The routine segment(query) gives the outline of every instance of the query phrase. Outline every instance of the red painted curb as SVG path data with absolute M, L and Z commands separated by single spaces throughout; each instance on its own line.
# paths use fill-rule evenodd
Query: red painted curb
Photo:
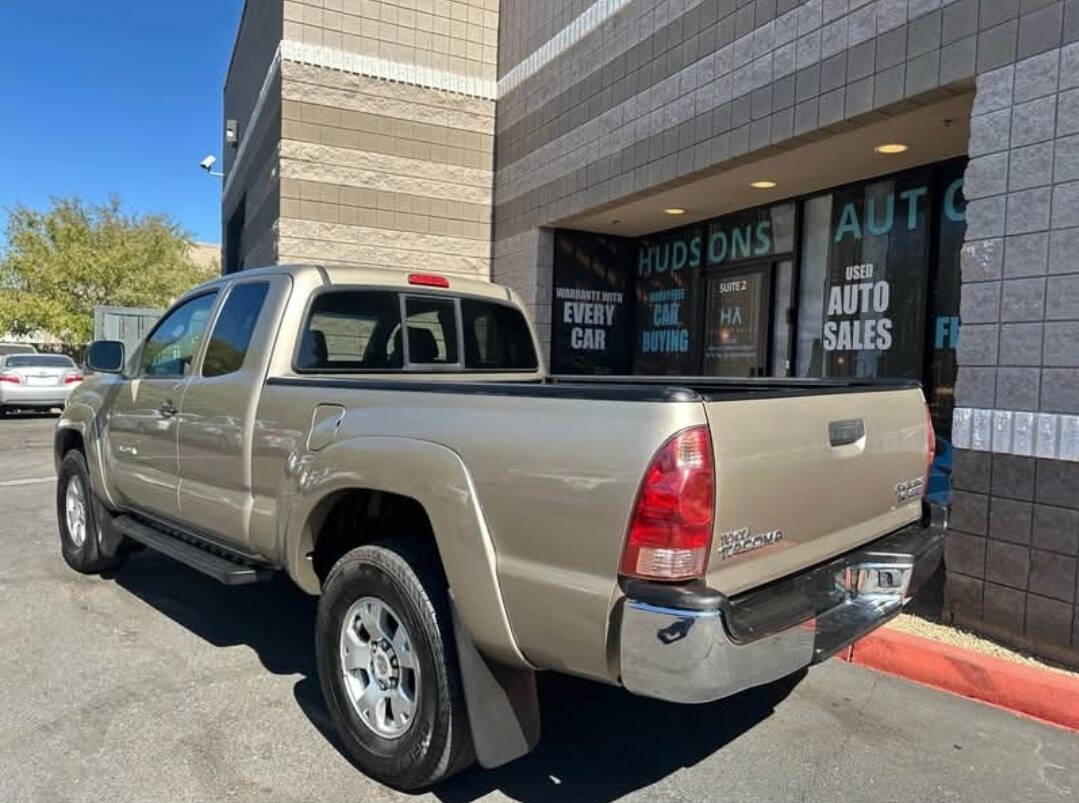
M 856 664 L 879 670 L 991 704 L 1079 732 L 1079 679 L 1040 668 L 1032 667 L 882 627 L 855 643 L 848 652 L 844 651 L 840 657 Z

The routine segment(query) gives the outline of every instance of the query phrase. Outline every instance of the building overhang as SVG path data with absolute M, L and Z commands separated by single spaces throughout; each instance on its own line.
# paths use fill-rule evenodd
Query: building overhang
M 723 215 L 738 210 L 800 196 L 844 184 L 966 154 L 968 147 L 973 88 L 961 87 L 953 91 L 939 90 L 936 97 L 921 104 L 907 102 L 841 125 L 815 131 L 810 138 L 795 138 L 784 145 L 730 160 L 684 179 L 552 223 L 556 227 L 623 236 L 638 236 Z M 905 152 L 887 155 L 877 153 L 875 147 L 896 142 L 909 146 Z M 751 183 L 763 181 L 774 182 L 775 187 L 755 188 Z M 665 210 L 685 210 L 683 214 L 671 215 Z

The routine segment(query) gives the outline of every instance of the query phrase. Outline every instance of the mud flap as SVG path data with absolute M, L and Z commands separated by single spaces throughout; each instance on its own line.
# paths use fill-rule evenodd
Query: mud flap
M 124 535 L 115 527 L 113 517 L 106 507 L 102 504 L 96 495 L 93 495 L 94 515 L 98 530 L 98 546 L 101 556 L 112 558 L 116 555 L 124 541 Z
M 532 670 L 506 666 L 489 661 L 480 654 L 451 601 L 455 640 L 474 747 L 480 765 L 489 769 L 503 765 L 530 752 L 538 744 L 540 733 L 540 719 L 535 674 Z

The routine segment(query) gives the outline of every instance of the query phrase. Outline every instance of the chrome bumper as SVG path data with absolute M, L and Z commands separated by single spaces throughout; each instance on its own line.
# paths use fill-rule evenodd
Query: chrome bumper
M 700 584 L 697 589 L 634 581 L 627 583 L 620 630 L 621 679 L 624 687 L 637 694 L 682 703 L 698 703 L 719 699 L 757 685 L 769 683 L 825 659 L 895 616 L 940 564 L 943 546 L 943 529 L 935 518 L 930 526 L 913 525 L 813 569 L 730 599 Z

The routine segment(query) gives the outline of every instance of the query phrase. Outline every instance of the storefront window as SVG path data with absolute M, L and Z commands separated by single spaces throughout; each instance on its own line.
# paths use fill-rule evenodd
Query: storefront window
M 966 160 L 956 160 L 945 165 L 937 175 L 941 198 L 938 221 L 938 250 L 935 270 L 931 279 L 929 304 L 930 346 L 926 380 L 927 398 L 936 435 L 936 453 L 930 474 L 927 497 L 936 503 L 945 504 L 949 501 L 952 460 L 951 428 L 957 365 L 956 350 L 959 338 L 960 258 L 966 226 L 965 208 L 966 204 L 962 189 Z
M 706 247 L 699 228 L 694 227 L 657 237 L 643 239 L 639 243 L 635 268 L 636 288 L 636 339 L 633 362 L 634 372 L 644 374 L 689 375 L 698 372 L 697 331 L 698 285 Z
M 952 412 L 954 405 L 954 387 L 957 370 L 956 350 L 959 338 L 960 258 L 966 226 L 965 210 L 966 204 L 962 189 L 965 160 L 948 163 L 938 176 L 941 198 L 939 213 L 939 242 L 936 269 L 932 278 L 930 290 L 930 358 L 928 362 L 928 385 L 931 389 L 929 400 L 935 429 L 938 436 L 950 439 Z
M 801 279 L 800 283 L 797 348 L 798 361 L 796 375 L 802 377 L 822 377 L 823 354 L 824 290 L 827 284 L 829 243 L 831 239 L 830 228 L 832 213 L 832 194 L 813 197 L 804 204 L 803 219 Z
M 803 347 L 803 376 L 922 377 L 923 368 L 930 233 L 929 218 L 931 182 L 927 171 L 917 171 L 838 190 L 829 195 L 827 204 L 818 197 L 806 205 L 801 303 L 804 314 L 799 340 Z
M 777 377 L 791 376 L 791 324 L 794 315 L 793 300 L 793 261 L 783 260 L 775 264 L 773 310 L 772 314 L 773 326 L 772 365 L 771 375 Z
M 790 262 L 780 259 L 793 251 L 796 207 L 792 202 L 738 212 L 706 223 L 638 240 L 636 265 L 636 332 L 633 363 L 633 372 L 645 374 L 735 376 L 747 377 L 768 375 L 770 356 L 775 353 L 773 331 L 774 317 L 780 309 L 784 326 L 789 325 L 791 280 Z M 790 343 L 779 346 L 780 363 L 772 365 L 772 372 L 787 376 Z M 780 264 L 787 265 L 786 274 L 774 273 Z
M 704 375 L 750 377 L 766 375 L 766 350 L 768 334 L 767 320 L 769 309 L 769 270 L 766 265 L 746 269 L 717 272 L 709 275 L 705 324 Z
M 630 301 L 634 279 L 626 267 L 629 250 L 626 239 L 578 232 L 560 231 L 555 238 L 554 283 L 552 298 L 552 331 L 551 360 L 553 373 L 628 374 L 630 369 L 632 321 Z

